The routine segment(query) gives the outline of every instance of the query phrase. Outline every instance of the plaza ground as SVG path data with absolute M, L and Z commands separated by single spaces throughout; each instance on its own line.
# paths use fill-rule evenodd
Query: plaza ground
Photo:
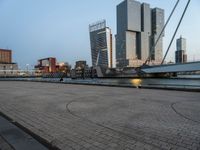
M 173 150 L 196 150 L 200 149 L 200 93 L 196 92 L 186 92 L 161 90 L 143 89 L 96 86 L 74 85 L 49 83 L 31 82 L 7 81 L 0 81 L 0 112 L 6 115 L 10 118 L 29 130 L 47 141 L 52 145 L 60 149 L 65 150 L 75 149 L 76 150 L 88 150 L 86 149 L 96 150 L 100 149 L 105 150 L 139 150 L 143 149 L 150 150 L 164 149 Z

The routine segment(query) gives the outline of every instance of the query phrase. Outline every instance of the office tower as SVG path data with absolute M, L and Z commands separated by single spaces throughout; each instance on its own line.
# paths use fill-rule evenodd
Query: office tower
M 183 63 L 187 62 L 186 46 L 186 39 L 181 36 L 178 40 L 177 38 L 177 44 L 176 42 L 177 50 L 175 53 L 175 59 L 176 63 Z
M 163 28 L 164 24 L 164 10 L 159 8 L 155 8 L 153 9 L 152 10 L 152 44 L 154 44 L 158 38 Z M 158 63 L 162 61 L 163 55 L 163 41 L 164 33 L 163 33 L 155 48 L 151 51 L 153 51 L 151 58 L 151 60 L 153 60 Z
M 12 63 L 12 50 L 2 49 L 0 49 L 0 63 Z
M 156 8 L 152 10 L 149 4 L 143 3 L 142 5 L 140 2 L 133 0 L 125 0 L 117 6 L 117 24 L 116 47 L 116 53 L 117 67 L 137 67 L 142 65 L 148 57 L 150 53 L 150 49 L 161 31 L 164 25 L 164 12 L 162 9 Z M 161 62 L 162 56 L 162 37 L 157 46 L 153 51 L 156 51 L 154 52 L 151 59 L 155 61 L 160 60 Z
M 106 21 L 104 20 L 93 24 L 89 25 L 90 39 L 91 48 L 92 62 L 93 67 L 98 66 L 109 68 L 112 68 L 112 38 L 111 29 L 108 27 L 106 27 Z
M 141 18 L 142 16 L 141 32 L 142 30 L 141 35 L 141 51 L 137 52 L 140 54 L 139 60 L 140 59 L 144 61 L 147 59 L 150 53 L 151 42 L 152 28 L 152 22 L 151 9 L 149 4 L 143 3 L 142 5 Z
M 131 61 L 137 60 L 138 56 L 137 55 L 137 51 L 138 53 L 140 47 L 139 34 L 141 31 L 141 6 L 139 2 L 132 0 L 125 0 L 117 6 L 117 26 L 116 45 L 116 53 L 117 67 L 123 67 L 130 66 Z

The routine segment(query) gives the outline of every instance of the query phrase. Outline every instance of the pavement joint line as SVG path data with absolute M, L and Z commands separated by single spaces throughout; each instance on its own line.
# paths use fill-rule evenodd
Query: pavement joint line
M 175 105 L 181 102 L 176 102 L 176 103 L 172 103 L 171 106 L 172 110 L 178 115 L 182 118 L 189 120 L 198 124 L 200 124 L 200 121 L 197 121 L 190 118 L 186 116 L 181 113 L 179 113 L 177 109 L 176 110 Z

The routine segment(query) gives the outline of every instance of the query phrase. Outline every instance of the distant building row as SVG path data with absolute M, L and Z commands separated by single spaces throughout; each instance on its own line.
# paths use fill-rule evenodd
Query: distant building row
M 35 67 L 36 71 L 43 73 L 69 73 L 71 68 L 71 66 L 67 63 L 57 63 L 56 58 L 52 57 L 48 57 L 50 58 L 46 58 L 38 60 L 38 64 Z

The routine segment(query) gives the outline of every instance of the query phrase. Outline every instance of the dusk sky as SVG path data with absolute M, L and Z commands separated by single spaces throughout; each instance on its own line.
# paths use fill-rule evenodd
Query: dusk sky
M 56 57 L 59 62 L 68 62 L 74 66 L 75 60 L 87 60 L 89 64 L 91 64 L 90 47 L 88 25 L 102 19 L 106 19 L 108 25 L 112 30 L 114 36 L 116 33 L 116 5 L 120 3 L 123 0 L 75 0 L 77 1 L 69 0 L 0 0 L 0 48 L 8 48 L 13 50 L 13 55 L 14 61 L 18 63 L 21 68 L 25 68 L 26 63 L 32 66 L 36 64 L 38 59 L 48 57 Z M 191 0 L 191 3 L 184 19 L 177 35 L 176 39 L 181 36 L 187 39 L 187 50 L 189 61 L 200 60 L 200 42 L 199 38 L 200 34 L 200 0 Z M 187 0 L 181 0 L 180 4 L 170 24 L 165 32 L 164 45 L 164 52 L 165 52 L 174 31 L 178 22 Z M 159 7 L 165 9 L 165 19 L 168 17 L 170 12 L 176 1 L 177 0 L 140 0 L 140 2 L 146 2 L 152 5 L 150 7 Z M 168 62 L 170 60 L 174 61 L 174 53 L 176 48 L 175 40 L 167 58 Z

